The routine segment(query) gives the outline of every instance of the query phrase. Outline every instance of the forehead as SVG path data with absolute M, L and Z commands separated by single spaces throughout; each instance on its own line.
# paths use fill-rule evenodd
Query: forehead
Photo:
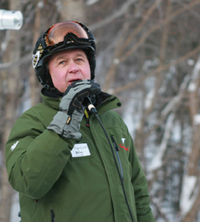
M 85 52 L 81 49 L 69 49 L 59 52 L 56 53 L 51 56 L 49 60 L 58 59 L 63 57 L 72 56 L 86 56 Z

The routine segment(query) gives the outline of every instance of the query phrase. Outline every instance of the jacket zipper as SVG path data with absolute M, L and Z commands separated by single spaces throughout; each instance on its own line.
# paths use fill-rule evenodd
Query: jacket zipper
M 114 135 L 111 135 L 111 139 L 113 143 L 115 150 L 116 155 L 117 157 L 120 170 L 120 176 L 123 182 L 124 175 L 123 174 L 123 169 L 120 157 L 118 152 L 119 152 L 120 149 L 119 148 L 114 138 Z
M 119 172 L 121 178 L 121 182 L 123 191 L 126 204 L 131 218 L 131 221 L 134 222 L 133 216 L 128 200 L 124 184 L 123 177 L 124 177 L 123 174 L 123 170 L 119 154 L 118 153 L 120 149 L 119 148 L 115 140 L 113 135 L 111 135 L 111 137 L 115 150 L 118 161 L 119 166 L 120 170 L 120 174 Z
M 53 209 L 50 210 L 51 214 L 51 222 L 55 222 L 55 215 Z

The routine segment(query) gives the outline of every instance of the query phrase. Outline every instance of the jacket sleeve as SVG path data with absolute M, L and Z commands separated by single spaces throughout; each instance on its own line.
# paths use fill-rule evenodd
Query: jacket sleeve
M 17 121 L 13 127 L 6 145 L 6 164 L 9 180 L 10 183 L 15 190 L 24 194 L 29 197 L 34 199 L 38 199 L 44 196 L 51 188 L 60 176 L 62 172 L 64 167 L 69 159 L 71 154 L 70 151 L 73 146 L 73 140 L 67 141 L 52 131 L 47 129 L 40 120 L 28 114 L 23 114 Z
M 130 148 L 131 146 L 130 153 L 130 160 L 132 167 L 132 183 L 134 191 L 135 197 L 136 210 L 137 214 L 137 218 L 138 222 L 155 222 L 154 215 L 153 217 L 152 211 L 150 207 L 150 200 L 148 192 L 148 184 L 143 170 L 138 157 L 135 149 L 133 143 L 133 142 L 131 137 L 129 133 Z

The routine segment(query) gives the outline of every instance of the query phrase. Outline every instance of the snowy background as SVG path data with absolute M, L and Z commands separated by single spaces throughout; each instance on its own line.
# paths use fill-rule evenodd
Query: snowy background
M 157 222 L 200 222 L 200 192 L 199 188 L 200 176 L 200 68 L 200 0 L 154 0 L 142 1 L 128 0 L 124 1 L 118 0 L 50 0 L 46 1 L 42 0 L 37 1 L 23 0 L 1 0 L 0 8 L 23 11 L 24 23 L 20 31 L 0 30 L 0 77 L 1 83 L 0 92 L 1 96 L 0 105 L 0 166 L 3 173 L 0 173 L 1 191 L 0 214 L 0 222 L 14 222 L 21 221 L 18 217 L 19 207 L 17 194 L 12 195 L 7 185 L 6 188 L 7 176 L 4 172 L 4 145 L 13 124 L 18 116 L 28 108 L 40 101 L 40 87 L 31 66 L 32 49 L 35 42 L 42 32 L 55 22 L 71 19 L 80 20 L 91 29 L 96 39 L 97 49 L 96 81 L 100 83 L 103 90 L 118 96 L 123 105 L 117 112 L 123 117 L 134 140 L 135 146 L 148 180 L 152 208 Z M 12 206 L 8 203 L 12 199 Z M 8 220 L 10 214 L 11 210 L 11 218 Z

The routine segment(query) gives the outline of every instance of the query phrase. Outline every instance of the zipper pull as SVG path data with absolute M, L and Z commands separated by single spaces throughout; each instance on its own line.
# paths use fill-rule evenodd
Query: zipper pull
M 85 113 L 86 122 L 86 126 L 89 127 L 90 127 L 89 122 L 89 115 L 86 109 L 85 108 L 84 115 Z

